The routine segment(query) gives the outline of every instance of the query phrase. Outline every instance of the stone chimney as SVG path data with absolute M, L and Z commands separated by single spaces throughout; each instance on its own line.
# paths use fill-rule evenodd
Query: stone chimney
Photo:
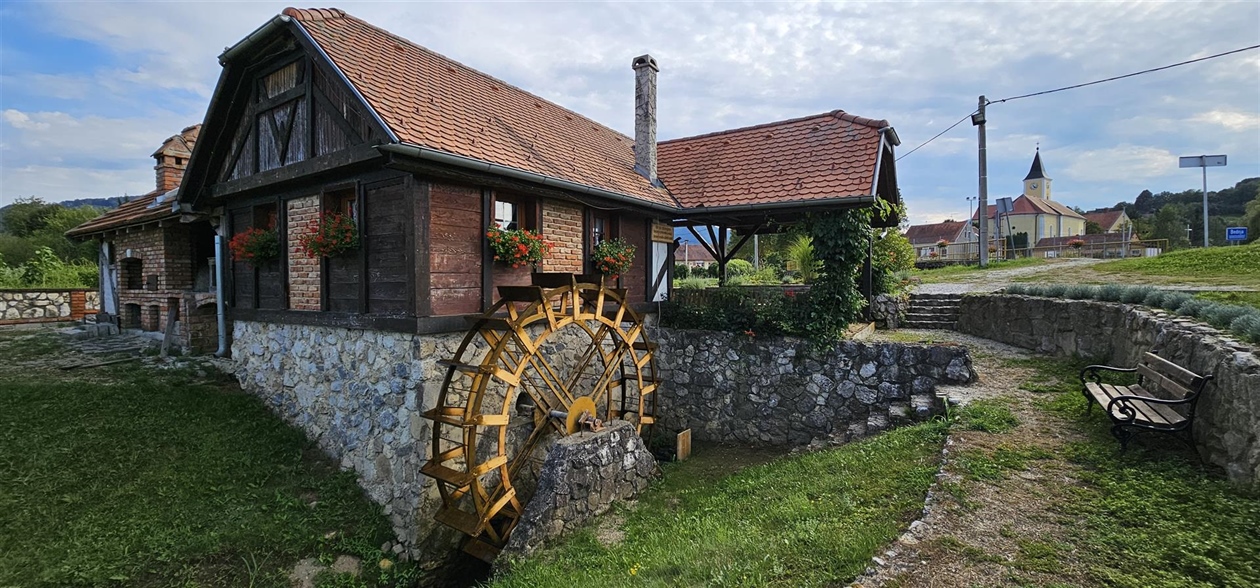
M 182 180 L 183 174 L 198 136 L 201 125 L 197 124 L 183 129 L 180 134 L 168 138 L 157 151 L 152 154 L 156 161 L 155 169 L 156 173 L 156 189 L 162 192 L 167 192 L 179 187 Z
M 647 54 L 634 58 L 631 66 L 635 71 L 635 170 L 655 184 L 658 182 L 657 174 L 657 150 L 656 135 L 657 129 L 656 102 L 657 74 L 659 70 L 656 60 L 651 56 Z

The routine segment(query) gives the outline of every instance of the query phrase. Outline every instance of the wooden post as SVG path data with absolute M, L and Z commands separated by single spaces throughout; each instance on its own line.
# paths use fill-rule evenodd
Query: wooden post
M 178 309 L 178 305 L 172 305 L 168 307 L 166 319 L 166 325 L 160 351 L 160 356 L 164 358 L 168 356 L 170 342 L 173 337 Z
M 676 440 L 676 460 L 681 461 L 687 459 L 691 453 L 691 429 L 687 429 L 677 434 Z

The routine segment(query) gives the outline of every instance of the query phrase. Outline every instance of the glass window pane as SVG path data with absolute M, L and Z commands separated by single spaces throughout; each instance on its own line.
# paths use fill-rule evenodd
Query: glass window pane
M 514 230 L 519 228 L 517 217 L 517 204 L 512 202 L 502 201 L 495 201 L 495 216 L 494 218 L 496 226 L 502 230 Z

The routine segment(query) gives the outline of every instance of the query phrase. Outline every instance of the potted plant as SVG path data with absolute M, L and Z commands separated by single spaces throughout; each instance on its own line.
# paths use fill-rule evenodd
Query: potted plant
M 359 245 L 359 235 L 356 221 L 351 215 L 335 212 L 327 212 L 309 222 L 306 234 L 300 236 L 300 243 L 306 254 L 310 257 L 332 257 L 351 250 L 357 249 Z
M 630 267 L 633 261 L 636 250 L 634 246 L 620 238 L 603 240 L 594 247 L 591 257 L 597 272 L 611 279 L 616 279 Z
M 277 232 L 274 228 L 250 228 L 233 236 L 229 241 L 229 248 L 235 261 L 247 262 L 256 267 L 279 258 L 280 248 Z
M 507 264 L 514 268 L 518 268 L 527 265 L 536 267 L 550 252 L 555 245 L 544 238 L 541 234 L 524 229 L 504 230 L 496 226 L 490 226 L 487 231 L 486 236 L 493 252 L 495 261 Z
M 1076 250 L 1080 250 L 1085 243 L 1082 239 L 1072 239 L 1067 242 L 1068 246 Z
M 947 248 L 950 243 L 947 239 L 941 239 L 936 243 L 936 247 L 943 251 Z

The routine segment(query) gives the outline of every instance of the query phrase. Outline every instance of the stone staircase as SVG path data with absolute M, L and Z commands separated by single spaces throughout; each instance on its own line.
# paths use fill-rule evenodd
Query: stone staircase
M 913 329 L 944 329 L 951 330 L 955 329 L 957 324 L 962 295 L 958 294 L 911 294 L 910 303 L 903 327 Z

